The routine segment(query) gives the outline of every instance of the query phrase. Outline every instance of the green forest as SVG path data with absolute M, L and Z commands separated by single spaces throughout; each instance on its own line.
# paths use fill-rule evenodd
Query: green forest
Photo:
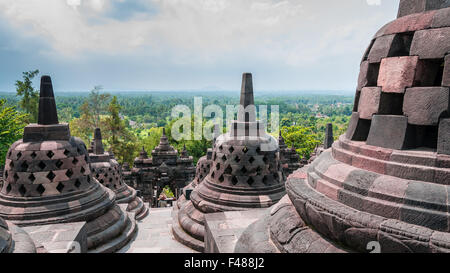
M 195 97 L 202 97 L 203 107 L 214 104 L 220 106 L 225 114 L 226 105 L 239 105 L 239 91 L 196 92 L 192 91 L 162 92 L 109 92 L 100 86 L 95 86 L 89 92 L 55 92 L 59 121 L 70 124 L 71 135 L 79 137 L 87 144 L 91 142 L 95 128 L 101 128 L 106 151 L 111 149 L 120 163 L 127 162 L 131 164 L 143 146 L 149 154 L 159 142 L 164 127 L 172 145 L 180 151 L 185 144 L 190 155 L 194 157 L 195 162 L 206 153 L 207 148 L 211 147 L 211 142 L 205 139 L 175 141 L 170 134 L 172 125 L 178 119 L 171 116 L 173 107 L 177 105 L 186 105 L 193 111 Z M 325 92 L 255 92 L 255 105 L 279 106 L 281 132 L 288 146 L 294 146 L 300 156 L 308 159 L 315 148 L 323 142 L 326 123 L 333 123 L 335 139 L 345 132 L 352 111 L 353 97 L 349 95 L 336 95 Z M 0 165 L 4 164 L 6 154 L 11 144 L 22 137 L 23 129 L 27 124 L 36 122 L 39 97 L 39 92 L 33 84 L 40 72 L 36 70 L 23 73 L 20 80 L 15 82 L 16 92 L 0 92 Z M 204 123 L 209 121 L 204 117 Z M 278 133 L 272 133 L 276 138 Z

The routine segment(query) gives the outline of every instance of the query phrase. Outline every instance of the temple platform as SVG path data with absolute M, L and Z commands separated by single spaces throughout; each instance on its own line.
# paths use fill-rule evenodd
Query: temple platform
M 149 212 L 149 216 L 140 221 L 137 221 L 139 231 L 137 235 L 133 240 L 120 250 L 117 253 L 197 253 L 193 250 L 176 241 L 172 233 L 172 208 L 152 208 Z

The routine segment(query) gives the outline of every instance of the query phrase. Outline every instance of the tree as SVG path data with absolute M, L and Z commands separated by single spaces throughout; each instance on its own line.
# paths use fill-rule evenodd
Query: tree
M 134 155 L 133 151 L 137 150 L 138 146 L 136 137 L 130 132 L 126 126 L 125 121 L 121 119 L 120 114 L 121 107 L 118 103 L 116 95 L 115 95 L 109 104 L 108 109 L 108 115 L 102 123 L 104 129 L 103 131 L 109 146 L 115 155 L 119 162 L 123 163 L 126 162 L 130 163 L 134 160 Z
M 285 142 L 290 148 L 293 143 L 296 149 L 297 153 L 302 157 L 309 158 L 311 154 L 314 150 L 321 142 L 317 137 L 317 135 L 313 131 L 313 127 L 293 126 L 290 127 L 284 127 L 281 129 L 283 138 L 285 139 Z
M 28 115 L 19 113 L 14 107 L 10 107 L 6 105 L 6 100 L 2 99 L 0 102 L 0 166 L 4 165 L 5 161 L 6 154 L 11 144 L 18 140 L 22 138 L 23 130 L 26 125 L 25 119 Z
M 108 106 L 111 95 L 107 93 L 101 94 L 102 86 L 96 86 L 91 92 L 80 107 L 80 118 L 75 119 L 70 122 L 70 126 L 72 133 L 80 138 L 88 144 L 92 138 L 95 128 L 101 128 L 101 121 L 102 115 L 106 113 L 108 109 Z
M 32 85 L 32 79 L 39 74 L 39 70 L 33 70 L 35 71 L 23 72 L 23 81 L 17 80 L 15 84 L 16 86 L 16 91 L 17 95 L 21 97 L 19 105 L 24 112 L 28 114 L 28 122 L 32 123 L 37 121 L 38 113 L 39 93 Z

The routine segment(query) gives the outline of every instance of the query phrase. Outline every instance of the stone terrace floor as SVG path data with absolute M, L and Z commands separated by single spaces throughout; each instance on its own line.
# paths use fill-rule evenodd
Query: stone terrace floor
M 121 253 L 194 253 L 197 252 L 187 247 L 176 241 L 172 233 L 172 208 L 151 208 L 148 216 L 141 221 L 138 221 L 138 233 L 132 241 L 118 252 Z

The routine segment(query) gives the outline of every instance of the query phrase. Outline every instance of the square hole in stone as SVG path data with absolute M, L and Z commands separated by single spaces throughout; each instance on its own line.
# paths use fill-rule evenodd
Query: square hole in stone
M 380 63 L 372 63 L 370 64 L 369 65 L 367 75 L 367 87 L 377 87 L 378 85 L 378 79 L 380 68 Z
M 396 34 L 390 49 L 388 57 L 390 57 L 409 56 L 413 38 L 414 36 L 414 32 L 407 32 L 409 33 L 404 33 Z
M 403 106 L 404 94 L 400 93 L 391 93 L 381 92 L 379 108 L 378 114 L 383 115 L 403 115 Z
M 443 77 L 444 69 L 444 59 L 430 59 L 426 60 L 419 60 L 414 81 L 414 87 L 422 87 L 441 86 Z

